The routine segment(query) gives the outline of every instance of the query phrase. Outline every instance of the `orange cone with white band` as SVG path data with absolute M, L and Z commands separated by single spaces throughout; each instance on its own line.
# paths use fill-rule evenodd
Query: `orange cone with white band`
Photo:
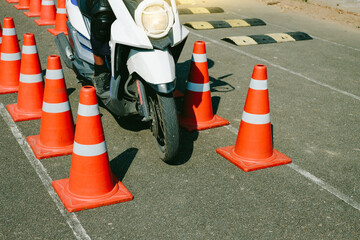
M 65 207 L 70 212 L 74 212 L 127 201 L 134 199 L 132 195 L 118 179 L 111 172 L 103 130 L 101 122 L 95 88 L 91 86 L 83 86 L 80 92 L 80 96 L 72 159 L 70 174 L 70 178 L 53 181 L 52 185 L 59 196 Z
M 291 163 L 291 159 L 273 148 L 272 141 L 269 100 L 267 82 L 267 69 L 265 65 L 255 65 L 243 113 L 237 138 L 236 145 L 227 147 L 219 148 L 215 151 L 246 172 Z
M 229 124 L 228 121 L 218 116 L 213 114 L 210 89 L 208 69 L 206 53 L 205 42 L 201 41 L 196 41 L 194 45 L 192 60 L 189 77 L 187 85 L 182 113 L 179 117 L 179 124 L 183 127 L 190 131 L 201 130 L 223 126 Z
M 18 5 L 14 5 L 15 8 L 19 10 L 22 10 L 29 9 L 30 5 L 30 0 L 19 0 L 19 4 Z
M 40 19 L 34 20 L 35 21 L 37 25 L 41 26 L 46 25 L 54 25 L 56 20 L 56 12 L 54 0 L 42 0 L 41 4 Z
M 35 41 L 34 34 L 30 33 L 26 33 L 23 38 L 22 57 L 20 72 L 20 79 L 18 97 L 18 102 L 15 104 L 11 104 L 6 106 L 8 110 L 14 121 L 21 121 L 37 119 L 41 118 L 42 111 L 43 95 L 43 79 L 41 69 L 40 62 Z
M 13 18 L 9 17 L 5 17 L 3 24 L 3 32 L 1 52 L 0 67 L 0 94 L 2 94 L 18 92 L 20 71 L 21 57 L 20 49 L 13 19 Z
M 27 12 L 23 12 L 26 16 L 31 17 L 39 17 L 41 12 L 41 1 L 43 0 L 30 0 L 29 9 L 29 11 Z
M 37 158 L 40 159 L 59 156 L 68 155 L 72 154 L 74 135 L 74 125 L 70 106 L 67 94 L 65 82 L 59 56 L 55 55 L 48 56 L 45 82 L 45 86 L 42 110 L 42 114 L 40 131 L 40 135 L 32 136 L 27 137 L 27 140 Z
M 48 30 L 51 34 L 55 35 L 55 36 L 63 32 L 66 36 L 67 34 L 67 28 L 66 24 L 68 17 L 67 19 L 66 9 L 65 0 L 58 0 L 57 10 L 56 17 L 55 28 L 49 29 Z

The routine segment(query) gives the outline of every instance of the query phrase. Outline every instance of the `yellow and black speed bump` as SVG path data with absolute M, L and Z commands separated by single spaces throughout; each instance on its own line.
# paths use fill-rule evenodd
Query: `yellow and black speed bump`
M 241 27 L 258 26 L 265 25 L 267 24 L 263 21 L 259 19 L 255 18 L 251 19 L 234 19 L 218 21 L 207 21 L 187 22 L 183 24 L 197 30 L 215 29 L 220 28 L 232 28 Z
M 225 11 L 221 8 L 217 7 L 206 7 L 208 8 L 202 7 L 198 7 L 196 8 L 179 8 L 178 10 L 179 14 L 183 15 L 186 14 L 205 14 L 218 13 L 222 13 Z
M 226 41 L 239 46 L 251 45 L 264 44 L 274 43 L 289 42 L 299 41 L 306 40 L 310 40 L 313 38 L 307 34 L 303 32 L 288 32 L 286 33 L 277 33 L 271 34 L 257 35 L 239 36 L 223 38 L 222 40 Z

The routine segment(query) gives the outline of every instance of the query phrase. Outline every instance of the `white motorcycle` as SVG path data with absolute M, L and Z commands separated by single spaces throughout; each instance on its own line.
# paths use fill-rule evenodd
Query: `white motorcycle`
M 148 122 L 158 148 L 161 159 L 168 163 L 174 162 L 179 148 L 179 129 L 173 93 L 176 84 L 175 65 L 183 48 L 189 32 L 180 22 L 175 0 L 108 0 L 116 18 L 111 27 L 111 38 L 109 43 L 111 51 L 110 62 L 112 77 L 110 85 L 110 100 L 105 104 L 114 115 L 121 117 L 136 115 L 140 116 L 142 121 Z M 55 40 L 60 52 L 61 57 L 67 66 L 75 71 L 79 77 L 91 81 L 93 76 L 94 64 L 90 41 L 90 25 L 91 19 L 81 14 L 77 0 L 66 0 L 66 6 L 68 17 L 68 37 L 60 33 Z

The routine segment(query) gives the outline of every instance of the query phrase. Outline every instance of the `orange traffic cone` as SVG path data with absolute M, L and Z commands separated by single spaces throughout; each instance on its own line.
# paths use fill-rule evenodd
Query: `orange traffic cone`
M 41 12 L 41 0 L 30 0 L 29 11 L 27 12 L 23 12 L 26 16 L 31 17 L 39 17 Z
M 3 25 L 3 34 L 1 51 L 0 68 L 0 94 L 11 93 L 18 92 L 20 71 L 21 57 L 20 49 L 14 23 L 12 17 L 5 17 Z
M 197 130 L 201 130 L 223 126 L 229 124 L 228 121 L 218 116 L 213 114 L 210 89 L 208 69 L 206 54 L 205 42 L 201 41 L 196 41 L 194 45 L 193 55 L 192 60 L 189 77 L 187 85 L 182 113 L 179 117 L 179 124 L 190 131 Z
M 43 80 L 39 58 L 35 41 L 34 34 L 30 33 L 26 33 L 23 38 L 22 57 L 20 72 L 20 78 L 18 98 L 18 103 L 12 104 L 6 106 L 8 110 L 14 121 L 21 121 L 37 119 L 41 118 L 43 97 Z
M 19 0 L 19 4 L 18 5 L 14 5 L 15 8 L 19 10 L 29 9 L 30 5 L 28 4 L 30 4 L 30 0 Z
M 55 36 L 62 32 L 66 35 L 67 35 L 67 28 L 66 24 L 67 20 L 66 9 L 65 0 L 58 0 L 57 10 L 56 17 L 55 28 L 51 29 L 48 29 L 49 32 Z
M 34 20 L 35 21 L 37 25 L 41 26 L 46 25 L 54 25 L 56 20 L 56 12 L 54 0 L 42 0 L 41 7 L 40 15 L 40 19 Z
M 246 172 L 291 163 L 291 159 L 273 148 L 272 141 L 269 101 L 267 82 L 267 69 L 265 65 L 255 65 L 243 113 L 237 138 L 236 145 L 227 147 L 219 148 L 215 151 Z
M 65 207 L 70 212 L 74 212 L 127 201 L 134 199 L 132 195 L 118 179 L 111 172 L 107 150 L 100 117 L 95 88 L 91 86 L 84 86 L 81 90 L 80 95 L 73 153 L 70 174 L 70 178 L 53 181 L 52 185 L 59 196 Z
M 32 136 L 27 137 L 27 140 L 37 158 L 40 159 L 59 156 L 68 155 L 72 153 L 74 134 L 74 125 L 69 102 L 66 90 L 66 87 L 60 61 L 60 57 L 56 55 L 52 55 L 48 57 L 45 81 L 44 99 L 43 100 L 40 135 Z

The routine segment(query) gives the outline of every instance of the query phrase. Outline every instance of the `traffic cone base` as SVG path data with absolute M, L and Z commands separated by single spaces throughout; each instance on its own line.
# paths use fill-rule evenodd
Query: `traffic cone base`
M 0 94 L 3 94 L 14 93 L 18 92 L 19 88 L 19 86 L 11 86 L 13 87 L 7 86 L 0 86 Z
M 35 19 L 37 20 L 33 20 L 35 21 L 37 25 L 41 26 L 50 25 L 55 25 L 55 20 L 47 20 Z
M 42 115 L 42 111 L 41 110 L 38 112 L 33 112 L 29 113 L 21 111 L 18 109 L 18 105 L 17 103 L 15 104 L 11 104 L 6 106 L 12 118 L 15 122 L 21 121 L 25 121 L 30 120 L 40 119 Z
M 56 36 L 61 33 L 65 33 L 63 34 L 68 35 L 67 30 L 66 32 L 57 30 L 54 28 L 50 29 L 47 29 L 50 33 Z
M 67 155 L 71 155 L 73 151 L 73 144 L 63 147 L 52 147 L 44 146 L 40 141 L 40 135 L 36 135 L 34 136 L 30 136 L 26 138 L 26 139 L 33 151 L 37 159 L 41 159 L 55 157 Z
M 233 146 L 224 147 L 216 149 L 216 152 L 243 170 L 243 171 L 248 172 L 266 168 L 273 167 L 290 163 L 293 161 L 290 158 L 278 151 L 274 149 L 273 150 L 273 155 L 270 157 L 265 159 L 261 159 L 261 161 L 258 160 L 260 159 L 247 159 L 240 156 L 235 153 L 235 145 Z
M 24 10 L 29 9 L 29 6 L 26 6 L 14 5 L 15 8 L 19 10 Z
M 19 3 L 19 0 L 6 0 L 6 2 L 11 3 Z
M 77 196 L 69 191 L 69 178 L 65 179 L 56 180 L 52 182 L 54 189 L 63 203 L 66 209 L 70 212 L 74 212 L 109 205 L 132 200 L 133 196 L 123 184 L 118 180 L 114 187 L 112 191 L 104 195 L 98 196 L 94 198 L 85 198 L 82 196 Z
M 188 130 L 188 131 L 203 130 L 219 127 L 224 126 L 229 124 L 229 121 L 217 115 L 213 115 L 213 118 L 209 121 L 196 122 L 196 119 L 189 119 L 179 116 L 179 122 L 180 126 L 181 126 Z
M 28 17 L 40 17 L 40 12 L 36 13 L 30 12 L 23 12 L 23 14 L 24 14 Z
M 41 1 L 43 0 L 30 0 L 29 9 L 29 11 L 28 12 L 24 12 L 22 13 L 28 17 L 40 17 L 41 13 Z

